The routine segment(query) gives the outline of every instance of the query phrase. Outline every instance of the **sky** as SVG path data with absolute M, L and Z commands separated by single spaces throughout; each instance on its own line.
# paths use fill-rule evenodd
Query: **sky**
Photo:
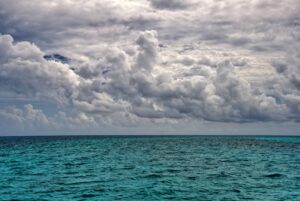
M 275 1 L 271 0 L 95 0 L 0 0 L 0 135 L 13 135 L 130 134 L 241 134 L 300 135 L 300 0 Z

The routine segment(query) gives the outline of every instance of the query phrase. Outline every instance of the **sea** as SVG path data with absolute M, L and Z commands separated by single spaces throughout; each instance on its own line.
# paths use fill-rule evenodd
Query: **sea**
M 74 200 L 101 200 L 105 201 L 124 200 L 135 201 L 178 200 L 223 201 L 246 200 L 281 201 L 300 201 L 300 137 L 250 136 L 45 136 L 43 137 L 0 137 L 0 200 L 51 200 L 55 201 Z

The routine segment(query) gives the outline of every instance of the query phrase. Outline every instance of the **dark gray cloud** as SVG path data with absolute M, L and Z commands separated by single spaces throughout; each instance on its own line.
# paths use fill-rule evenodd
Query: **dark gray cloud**
M 51 60 L 63 63 L 65 64 L 70 62 L 70 59 L 62 55 L 58 54 L 52 54 L 50 55 L 46 55 L 42 56 L 45 58 L 43 59 L 50 60 Z
M 178 9 L 185 9 L 193 5 L 192 3 L 188 1 L 174 0 L 166 0 L 168 1 L 162 0 L 150 0 L 151 4 L 154 8 L 161 9 L 177 10 Z

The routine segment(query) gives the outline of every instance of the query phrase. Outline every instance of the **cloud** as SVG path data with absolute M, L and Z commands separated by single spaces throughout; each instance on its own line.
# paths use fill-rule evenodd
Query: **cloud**
M 10 36 L 2 36 L 2 47 L 10 50 L 3 58 L 3 64 L 1 68 L 2 88 L 29 95 L 35 94 L 46 97 L 50 97 L 56 100 L 65 99 L 78 110 L 90 115 L 97 114 L 106 115 L 119 112 L 131 113 L 139 117 L 155 119 L 166 118 L 174 119 L 193 118 L 201 120 L 225 122 L 280 121 L 289 119 L 289 108 L 294 108 L 295 99 L 285 97 L 287 101 L 278 103 L 274 95 L 253 89 L 251 83 L 235 74 L 235 66 L 227 59 L 222 59 L 216 64 L 212 62 L 203 62 L 208 58 L 195 58 L 193 63 L 186 65 L 186 62 L 177 63 L 177 59 L 169 59 L 167 67 L 161 64 L 158 58 L 164 56 L 158 45 L 158 34 L 154 31 L 141 32 L 132 48 L 136 52 L 132 55 L 127 54 L 124 50 L 117 48 L 110 49 L 106 55 L 89 63 L 84 63 L 72 71 L 70 65 L 44 59 L 43 54 L 36 46 L 26 42 L 14 43 Z M 171 65 L 176 65 L 178 69 L 185 69 L 178 72 L 167 70 Z M 296 80 L 292 73 L 291 83 L 295 84 Z M 177 58 L 185 57 L 177 54 Z M 299 117 L 292 115 L 292 119 Z
M 85 114 L 81 112 L 77 114 L 70 115 L 65 113 L 61 111 L 52 116 L 48 116 L 41 110 L 36 108 L 30 104 L 27 104 L 20 108 L 14 106 L 10 106 L 0 109 L 0 125 L 2 129 L 0 134 L 13 135 L 20 133 L 29 134 L 31 135 L 34 134 L 42 135 L 48 132 L 55 134 L 66 129 L 75 131 L 78 130 L 88 130 L 99 129 L 101 124 L 97 123 L 94 118 Z M 17 131 L 19 133 L 14 133 Z
M 187 1 L 173 0 L 163 1 L 165 0 L 150 0 L 151 4 L 154 8 L 161 9 L 177 10 L 178 9 L 185 9 L 192 5 L 193 4 Z
M 0 35 L 0 50 L 1 54 L 0 59 L 1 63 L 0 70 L 1 70 L 0 77 L 0 86 L 2 90 L 16 93 L 17 94 L 23 94 L 27 96 L 42 96 L 61 102 L 67 101 L 68 98 L 74 94 L 80 78 L 71 70 L 68 65 L 57 62 L 44 59 L 44 54 L 38 47 L 31 43 L 27 42 L 14 42 L 12 37 L 8 35 Z
M 28 104 L 29 105 L 25 105 L 23 109 L 21 109 L 14 107 L 15 106 L 5 108 L 0 110 L 0 116 L 1 122 L 0 124 L 2 128 L 13 127 L 18 127 L 22 128 L 27 127 L 25 128 L 41 127 L 45 126 L 49 124 L 49 121 L 47 117 L 41 110 L 35 109 L 32 105 Z
M 144 31 L 146 32 L 141 32 L 136 42 L 140 49 L 140 50 L 137 56 L 137 60 L 136 67 L 142 69 L 148 70 L 152 70 L 153 67 L 157 60 L 158 55 L 157 54 L 158 43 L 157 36 L 157 32 L 155 31 Z
M 234 67 L 229 60 L 225 60 L 217 64 L 209 62 L 202 62 L 203 58 L 197 59 L 200 61 L 193 64 L 179 63 L 182 68 L 189 66 L 192 72 L 186 74 L 182 77 L 174 72 L 169 76 L 161 72 L 168 66 L 161 66 L 157 61 L 158 55 L 163 54 L 158 48 L 157 34 L 152 31 L 141 32 L 137 40 L 136 58 L 130 59 L 130 56 L 122 51 L 122 62 L 118 59 L 112 60 L 117 63 L 119 68 L 112 68 L 102 75 L 102 82 L 97 77 L 92 83 L 99 86 L 98 91 L 110 96 L 114 103 L 119 104 L 118 108 L 114 106 L 112 100 L 110 106 L 119 110 L 123 110 L 144 118 L 196 118 L 211 121 L 245 122 L 250 121 L 259 121 L 284 120 L 287 112 L 287 106 L 283 104 L 277 104 L 274 96 L 256 92 L 248 81 L 239 77 L 234 71 Z M 92 112 L 108 112 L 92 105 L 97 105 L 95 95 L 86 107 Z M 167 65 L 172 65 L 172 61 L 178 65 L 177 59 L 169 60 Z M 101 103 L 104 107 L 107 104 Z M 110 112 L 116 109 L 109 109 Z M 119 64 L 123 62 L 123 66 Z M 107 64 L 110 62 L 103 62 Z
M 42 2 L 25 0 L 21 2 L 13 0 L 9 3 L 0 2 L 0 32 L 4 35 L 0 35 L 0 98 L 13 97 L 21 97 L 25 99 L 35 99 L 47 104 L 54 101 L 55 107 L 51 113 L 44 108 L 31 108 L 35 110 L 42 111 L 50 123 L 53 113 L 66 124 L 75 125 L 79 122 L 89 125 L 112 125 L 155 124 L 159 122 L 209 121 L 214 122 L 262 122 L 273 121 L 277 122 L 296 121 L 300 119 L 299 40 L 298 36 L 300 31 L 298 14 L 300 7 L 295 0 L 289 0 L 285 2 L 261 1 L 179 1 L 175 0 L 165 1 L 157 0 L 121 1 L 63 1 L 49 0 Z M 6 120 L 22 121 L 27 110 L 16 106 L 14 110 L 1 109 L 2 113 Z

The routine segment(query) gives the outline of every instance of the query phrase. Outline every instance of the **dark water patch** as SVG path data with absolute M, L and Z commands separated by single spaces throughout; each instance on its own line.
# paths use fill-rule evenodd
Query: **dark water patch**
M 153 174 L 149 174 L 142 176 L 143 178 L 152 179 L 162 178 L 164 176 L 162 174 L 158 174 L 152 173 Z
M 275 178 L 282 177 L 285 175 L 278 173 L 270 173 L 272 174 L 267 174 L 263 176 L 270 178 Z
M 89 184 L 96 184 L 103 183 L 103 181 L 95 180 L 91 180 L 93 181 L 85 181 L 69 182 L 57 182 L 57 184 L 64 186 L 64 185 L 69 186 L 79 186 Z
M 79 172 L 71 171 L 67 171 L 69 172 L 64 172 L 64 174 L 69 175 L 75 175 Z
M 218 173 L 209 174 L 208 173 L 207 178 L 215 179 L 226 178 L 230 176 L 230 175 L 224 172 L 220 172 Z
M 84 198 L 92 198 L 98 196 L 95 194 L 82 194 L 81 197 Z
M 70 167 L 74 166 L 75 167 L 81 166 L 86 164 L 86 162 L 75 162 L 71 163 L 73 162 L 68 162 L 64 164 L 65 166 Z
M 135 166 L 126 166 L 121 168 L 124 170 L 131 170 L 135 168 Z
M 242 192 L 238 189 L 233 189 L 232 192 L 238 193 Z
M 187 176 L 186 178 L 190 180 L 196 180 L 198 178 L 195 176 Z
M 97 188 L 95 189 L 94 190 L 94 191 L 99 192 L 105 192 L 106 190 L 102 188 Z
M 33 176 L 37 177 L 38 176 L 43 176 L 47 174 L 43 173 L 30 173 L 26 176 Z
M 175 169 L 167 169 L 166 172 L 171 173 L 178 173 L 182 171 L 183 170 Z

